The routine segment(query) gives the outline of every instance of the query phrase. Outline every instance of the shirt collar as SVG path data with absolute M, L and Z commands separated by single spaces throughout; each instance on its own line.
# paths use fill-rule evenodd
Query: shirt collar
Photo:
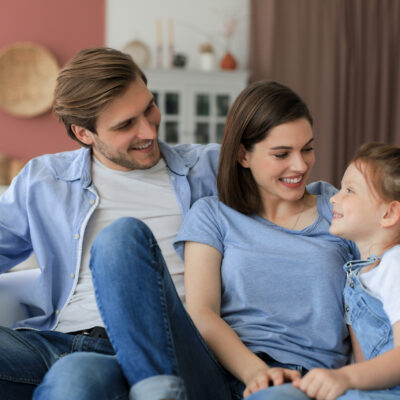
M 56 171 L 56 178 L 67 181 L 72 181 L 81 179 L 82 183 L 82 186 L 86 188 L 90 186 L 92 182 L 91 175 L 91 149 L 87 148 L 82 148 L 77 150 L 78 156 L 74 158 L 68 167 L 59 171 Z M 174 173 L 178 175 L 186 176 L 189 170 L 197 161 L 198 155 L 193 151 L 178 152 L 175 148 L 160 140 L 159 139 L 160 151 L 164 158 L 169 169 Z
M 60 170 L 56 170 L 56 177 L 61 180 L 72 181 L 80 179 L 82 182 L 82 186 L 86 188 L 90 186 L 92 181 L 91 176 L 91 149 L 87 148 L 82 148 L 76 151 L 77 155 L 71 162 L 67 168 Z

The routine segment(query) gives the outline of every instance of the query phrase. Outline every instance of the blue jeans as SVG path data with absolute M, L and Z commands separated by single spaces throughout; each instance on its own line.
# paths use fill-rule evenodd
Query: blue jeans
M 23 400 L 28 399 L 53 400 L 76 399 L 95 400 L 128 399 L 129 386 L 123 376 L 111 345 L 107 339 L 95 338 L 82 335 L 71 335 L 59 332 L 45 331 L 41 332 L 28 330 L 16 331 L 6 328 L 0 328 L 0 399 L 5 400 Z
M 268 388 L 255 393 L 245 400 L 283 400 L 281 399 L 290 400 L 311 400 L 308 396 L 300 390 L 294 387 L 291 383 L 281 385 Z M 397 392 L 390 390 L 362 391 L 360 390 L 350 390 L 336 399 L 339 400 L 395 400 L 400 399 Z
M 241 398 L 244 387 L 221 367 L 193 324 L 177 294 L 158 245 L 149 228 L 142 222 L 133 218 L 121 218 L 105 228 L 97 237 L 92 247 L 90 268 L 91 267 L 97 302 L 104 323 L 120 364 L 131 388 L 131 399 L 146 399 L 171 398 L 196 400 Z M 158 393 L 153 398 L 148 393 Z

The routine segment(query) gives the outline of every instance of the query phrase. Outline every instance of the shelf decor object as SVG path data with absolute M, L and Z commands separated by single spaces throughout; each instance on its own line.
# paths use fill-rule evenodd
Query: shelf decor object
M 2 49 L 0 53 L 0 107 L 8 113 L 18 117 L 34 117 L 42 114 L 50 110 L 53 104 L 54 92 L 56 81 L 59 71 L 59 67 L 56 59 L 50 51 L 44 47 L 38 44 L 29 42 L 17 42 Z

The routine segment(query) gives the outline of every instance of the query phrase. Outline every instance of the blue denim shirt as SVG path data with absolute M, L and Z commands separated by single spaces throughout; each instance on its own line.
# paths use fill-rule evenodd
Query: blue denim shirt
M 365 288 L 360 281 L 359 276 L 361 269 L 379 260 L 378 256 L 371 256 L 367 260 L 353 261 L 347 262 L 344 267 L 347 277 L 344 291 L 345 309 L 345 318 L 347 323 L 352 326 L 359 342 L 365 358 L 368 360 L 377 356 L 393 348 L 393 332 L 391 324 L 387 315 L 384 310 L 382 302 Z
M 91 179 L 91 151 L 83 148 L 79 150 L 41 156 L 31 160 L 13 181 L 9 188 L 0 199 L 0 272 L 4 272 L 26 259 L 34 251 L 42 272 L 31 288 L 20 294 L 20 298 L 26 306 L 29 318 L 18 322 L 16 327 L 49 330 L 53 329 L 57 322 L 58 316 L 66 303 L 77 282 L 81 261 L 83 238 L 88 221 L 100 201 Z M 198 145 L 180 145 L 172 147 L 160 141 L 161 152 L 167 164 L 169 177 L 184 216 L 195 201 L 204 196 L 216 195 L 217 191 L 215 179 L 219 153 L 219 146 L 214 144 L 204 146 Z

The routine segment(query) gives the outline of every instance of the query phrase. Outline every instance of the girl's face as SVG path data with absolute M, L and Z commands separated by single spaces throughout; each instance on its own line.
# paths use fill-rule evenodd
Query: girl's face
M 369 186 L 362 172 L 352 162 L 346 170 L 342 180 L 340 191 L 330 199 L 333 206 L 333 217 L 330 229 L 332 234 L 360 243 L 368 240 L 371 236 L 375 234 L 380 226 L 380 222 L 385 209 L 385 202 L 379 199 L 377 194 Z
M 258 186 L 261 197 L 265 200 L 279 200 L 296 201 L 303 197 L 305 190 L 306 182 L 315 161 L 314 149 L 312 144 L 313 140 L 313 134 L 311 125 L 307 119 L 304 118 L 282 124 L 271 129 L 265 139 L 255 144 L 252 151 L 243 150 L 242 156 L 240 162 L 243 167 L 250 169 L 255 180 Z

